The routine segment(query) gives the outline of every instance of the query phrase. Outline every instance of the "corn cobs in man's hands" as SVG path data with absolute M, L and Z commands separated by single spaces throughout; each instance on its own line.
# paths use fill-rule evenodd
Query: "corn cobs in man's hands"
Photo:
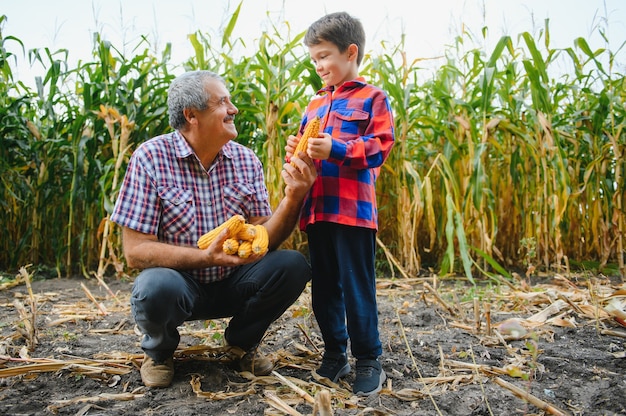
M 242 258 L 246 258 L 253 254 L 261 255 L 267 253 L 269 240 L 267 230 L 263 225 L 257 225 L 246 223 L 244 217 L 240 215 L 235 215 L 217 227 L 205 234 L 198 240 L 197 244 L 200 249 L 206 249 L 225 229 L 229 229 L 229 238 L 224 241 L 223 246 L 223 251 L 228 254 L 237 255 Z

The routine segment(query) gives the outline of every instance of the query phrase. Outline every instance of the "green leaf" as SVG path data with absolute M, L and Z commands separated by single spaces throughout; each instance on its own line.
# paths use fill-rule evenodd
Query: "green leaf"
M 237 22 L 243 2 L 242 0 L 238 5 L 235 11 L 231 17 L 224 31 L 222 39 L 222 46 L 223 48 L 226 44 L 230 44 L 230 38 Z

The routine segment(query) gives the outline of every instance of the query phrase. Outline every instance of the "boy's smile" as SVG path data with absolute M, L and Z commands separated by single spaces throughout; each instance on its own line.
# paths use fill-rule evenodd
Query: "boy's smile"
M 341 85 L 345 82 L 353 79 L 358 76 L 358 67 L 356 63 L 358 48 L 355 44 L 351 44 L 342 54 L 334 43 L 327 41 L 321 41 L 320 43 L 310 46 L 309 51 L 310 56 L 315 66 L 317 73 L 327 86 L 333 86 L 337 87 Z

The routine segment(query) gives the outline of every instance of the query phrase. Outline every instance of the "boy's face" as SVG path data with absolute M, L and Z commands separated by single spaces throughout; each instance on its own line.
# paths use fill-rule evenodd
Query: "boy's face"
M 357 62 L 358 48 L 355 44 L 351 44 L 345 52 L 341 53 L 338 48 L 333 42 L 323 41 L 320 43 L 309 47 L 309 53 L 318 74 L 327 86 L 333 86 L 337 87 L 341 85 L 345 82 L 356 78 L 358 74 L 358 67 Z

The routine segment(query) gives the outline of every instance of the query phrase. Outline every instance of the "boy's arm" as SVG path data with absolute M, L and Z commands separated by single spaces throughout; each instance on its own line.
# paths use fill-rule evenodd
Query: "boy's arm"
M 389 102 L 387 98 L 384 94 L 380 93 L 374 97 L 369 117 L 369 122 L 365 130 L 362 134 L 346 141 L 338 140 L 332 140 L 328 161 L 338 165 L 348 166 L 355 169 L 365 169 L 378 167 L 382 165 L 387 158 L 394 144 L 394 125 L 393 116 Z

